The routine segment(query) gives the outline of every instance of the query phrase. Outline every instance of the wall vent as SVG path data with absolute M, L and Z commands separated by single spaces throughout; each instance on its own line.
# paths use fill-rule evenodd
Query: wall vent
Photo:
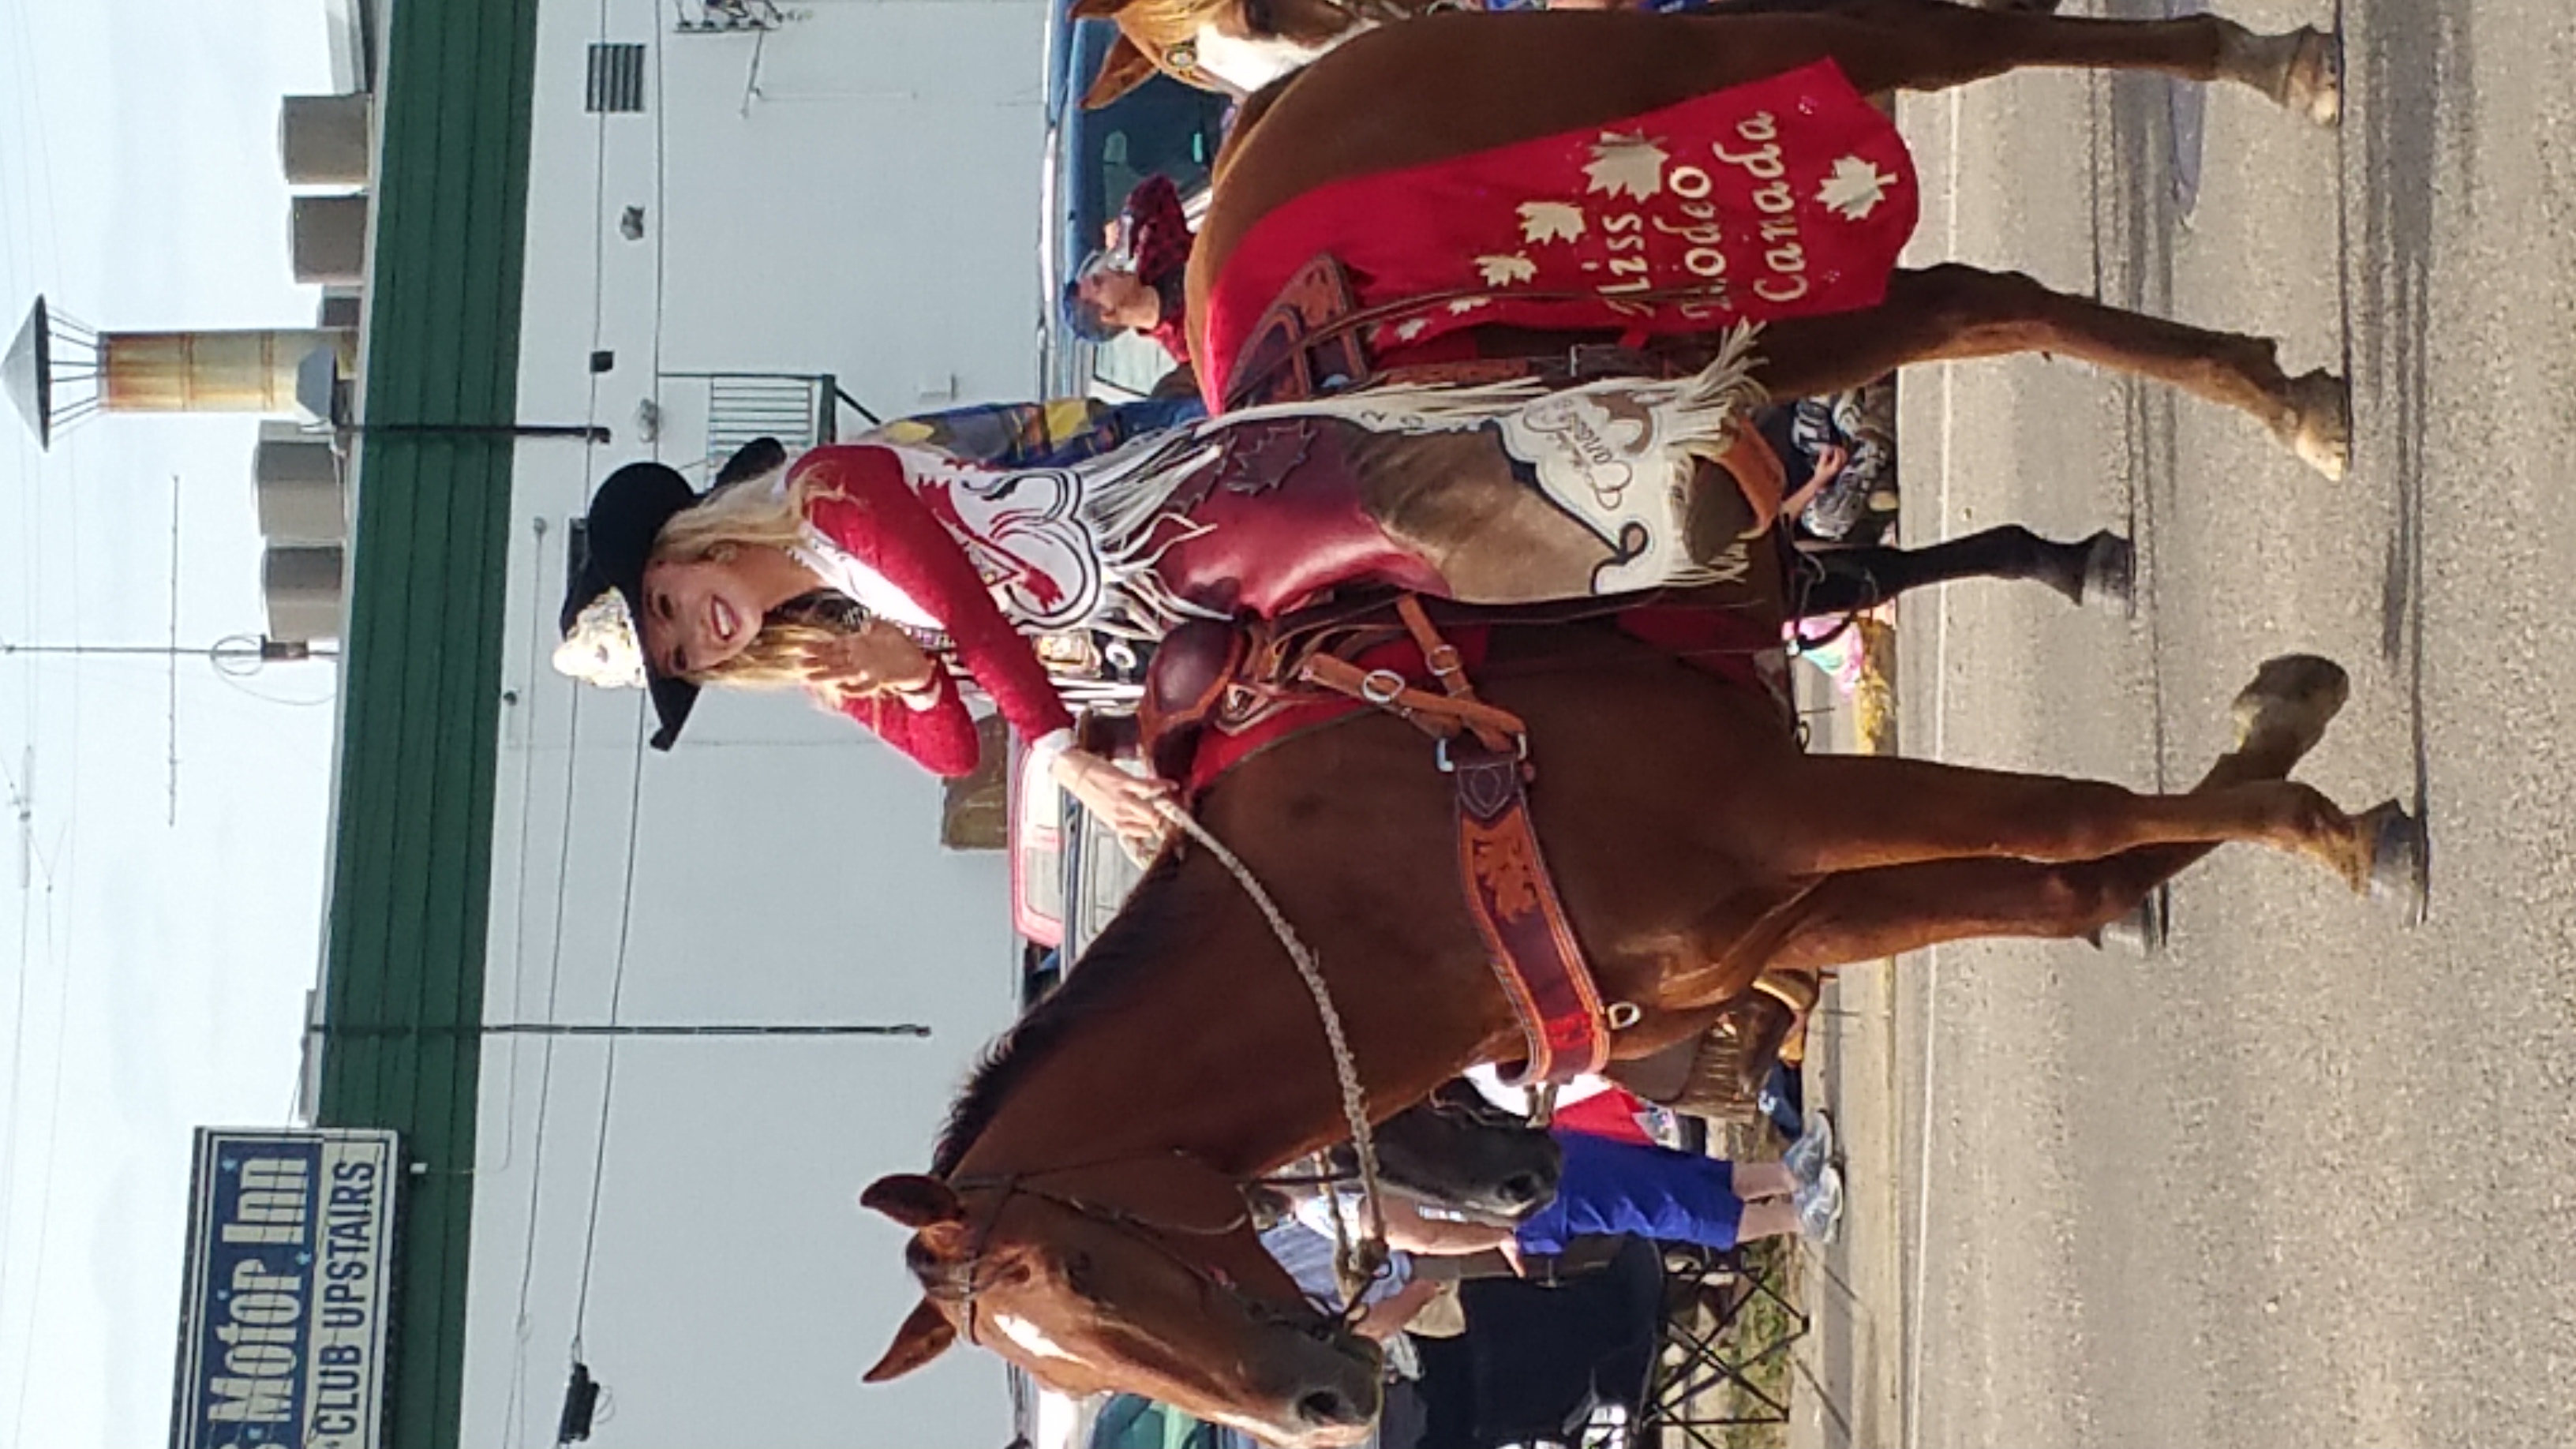
M 589 46 L 586 109 L 590 113 L 636 113 L 644 111 L 645 45 L 631 43 L 595 43 Z

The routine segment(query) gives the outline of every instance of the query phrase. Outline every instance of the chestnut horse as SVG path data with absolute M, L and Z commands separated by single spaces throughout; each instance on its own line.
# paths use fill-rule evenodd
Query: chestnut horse
M 1456 0 L 1074 0 L 1071 17 L 1112 19 L 1121 30 L 1082 100 L 1086 108 L 1105 107 L 1159 71 L 1194 87 L 1243 97 L 1311 62 L 1364 30 L 1457 8 Z M 1709 0 L 1701 9 L 1740 13 L 1831 10 L 1842 0 Z M 1541 8 L 1553 10 L 1615 10 L 1647 8 L 1634 0 L 1547 0 Z M 2020 0 L 1991 8 L 2054 11 L 2056 0 Z
M 1248 103 L 1216 166 L 1212 199 L 1188 264 L 1188 309 L 1193 328 L 1207 324 L 1209 294 L 1237 247 L 1268 213 L 1333 182 L 1615 124 L 1687 100 L 1831 60 L 1860 92 L 1939 89 L 2029 66 L 2136 69 L 2243 84 L 2325 122 L 2340 113 L 2335 37 L 2309 29 L 2263 37 L 2218 16 L 2132 22 L 1986 10 L 1932 0 L 1847 0 L 1829 13 L 1659 16 L 1628 13 L 1440 14 L 1364 33 Z M 2340 476 L 2348 456 L 2348 401 L 2343 379 L 2322 369 L 2292 378 L 2277 365 L 2274 342 L 2154 319 L 2048 290 L 2027 277 L 1952 264 L 1896 272 L 1876 307 L 1769 321 L 1758 338 L 1756 378 L 1775 397 L 1818 396 L 1861 385 L 1906 363 L 2041 352 L 2153 378 L 2248 414 L 2328 476 Z M 1569 343 L 1610 337 L 1485 327 L 1476 338 L 1485 356 L 1560 356 Z M 1231 341 L 1198 336 L 1193 349 L 1205 356 Z
M 2293 657 L 2268 664 L 2238 701 L 2240 742 L 2189 795 L 2141 795 L 2104 783 L 1959 768 L 1911 759 L 1803 755 L 1768 697 L 1594 624 L 1494 630 L 1479 689 L 1528 723 L 1534 818 L 1573 925 L 1607 999 L 1639 1008 L 1613 1046 L 1627 1060 L 1694 1036 L 1764 968 L 1823 969 L 1976 936 L 2078 937 L 2121 915 L 2220 841 L 2258 842 L 2314 860 L 2356 890 L 2385 886 L 2420 900 L 2421 837 L 2393 802 L 2355 817 L 2287 776 L 2344 702 L 2346 679 L 2330 662 Z M 1307 1304 L 1251 1231 L 1239 1184 L 1345 1136 L 1342 1102 L 1314 1007 L 1262 912 L 1211 853 L 1183 844 L 1160 859 L 1066 985 L 1015 1029 L 960 1098 L 928 1174 L 882 1178 L 861 1201 L 915 1230 L 906 1257 L 925 1293 L 868 1379 L 906 1373 L 965 1335 L 1067 1393 L 1132 1390 L 1296 1449 L 1356 1442 L 1380 1402 L 1376 1351 Z M 1241 858 L 1310 947 L 1337 1005 L 1370 1114 L 1384 1119 L 1476 1061 L 1515 1059 L 1522 1037 L 1458 887 L 1452 791 L 1419 733 L 1388 715 L 1366 713 L 1282 741 L 1223 776 L 1202 798 L 1199 820 Z
M 1452 0 L 1183 0 L 1075 0 L 1068 12 L 1074 19 L 1111 19 L 1121 31 L 1083 97 L 1085 108 L 1104 108 L 1159 71 L 1189 86 L 1239 96 L 1248 95 L 1315 60 L 1340 43 L 1365 30 L 1455 7 Z M 1548 9 L 1635 9 L 1617 0 L 1549 0 Z
M 2221 841 L 2264 843 L 2324 864 L 2357 890 L 2386 885 L 2420 904 L 2421 836 L 2394 802 L 2354 817 L 2287 776 L 2344 701 L 2343 674 L 2321 659 L 2275 660 L 2240 698 L 2240 743 L 2190 795 L 2147 796 L 2102 783 L 1799 752 L 1769 696 L 1596 625 L 1493 630 L 1480 681 L 1491 701 L 1524 719 L 1538 776 L 1530 806 L 1573 927 L 1607 999 L 1626 1006 L 1613 1055 L 1633 1060 L 1695 1036 L 1764 970 L 1811 971 L 1969 937 L 2089 934 Z M 1127 1388 L 1300 1449 L 1359 1440 L 1378 1403 L 1377 1354 L 1308 1304 L 1251 1232 L 1239 1184 L 1344 1135 L 1334 1065 L 1267 918 L 1209 851 L 1167 851 L 1066 988 L 1033 1014 L 968 1088 L 927 1175 L 883 1178 L 862 1201 L 915 1230 L 906 1257 L 925 1294 L 869 1378 L 905 1373 L 964 1335 L 1070 1393 Z M 1953 84 L 2027 63 L 2123 65 L 2235 80 L 2330 111 L 2331 45 L 2311 32 L 2264 39 L 2214 17 L 2128 25 L 1882 0 L 1883 21 L 1813 17 L 1666 18 L 1562 14 L 1417 21 L 1361 36 L 1254 103 L 1220 165 L 1216 200 L 1191 265 L 1194 315 L 1225 255 L 1266 210 L 1332 179 L 1613 122 L 1703 92 L 1829 58 L 1862 90 Z M 1452 790 L 1409 725 L 1364 714 L 1282 740 L 1234 768 L 1202 796 L 1200 821 L 1233 848 L 1312 947 L 1336 1001 L 1371 1116 L 1388 1117 L 1473 1062 L 1515 1056 L 1520 1030 L 1458 889 Z M 2045 349 L 2144 372 L 2253 412 L 2320 462 L 2341 462 L 2344 393 L 2333 377 L 2284 378 L 2265 343 L 2159 323 L 2046 292 L 2024 279 L 1946 267 L 1900 276 L 1878 308 L 1776 323 L 1762 335 L 1763 379 L 1780 396 L 1854 386 L 1905 360 Z

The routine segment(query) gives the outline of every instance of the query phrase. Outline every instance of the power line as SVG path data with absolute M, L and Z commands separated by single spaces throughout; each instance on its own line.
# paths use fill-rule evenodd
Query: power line
M 632 754 L 632 768 L 618 938 L 615 950 L 608 1022 L 616 1024 L 621 1011 L 633 917 L 635 875 L 640 834 L 640 808 L 645 736 L 649 719 L 649 698 L 639 698 Z M 582 1356 L 582 1342 L 596 1246 L 596 1238 L 620 1041 L 610 1038 L 604 1067 L 581 1272 L 575 1305 L 571 1355 L 577 1366 Z
M 180 583 L 180 533 L 182 492 L 179 475 L 173 474 L 171 480 L 170 576 L 167 643 L 169 651 L 167 663 L 167 825 L 175 829 L 178 798 L 178 654 Z
M 526 1229 L 514 1329 L 522 1344 L 515 1358 L 506 1411 L 508 1443 L 523 1441 L 521 1414 L 525 1404 L 527 1311 L 536 1259 L 540 1195 L 556 1041 L 548 1037 L 542 1045 L 529 1174 Z M 578 773 L 571 749 L 567 749 L 549 964 L 546 1015 L 553 1016 L 559 996 L 566 914 L 565 910 L 573 836 L 572 815 Z M 578 719 L 584 691 L 571 689 L 567 731 L 567 745 L 578 741 Z M 512 1054 L 514 1083 L 517 1054 Z
M 50 1223 L 56 1185 L 53 1170 L 60 1118 L 71 977 L 67 970 L 61 973 L 57 994 L 57 1018 L 52 1050 L 53 1062 L 44 1144 L 39 1162 L 41 1186 L 33 1255 L 33 1278 L 27 1294 L 29 1317 L 17 1369 L 17 1400 L 12 1416 L 11 1445 L 23 1445 L 37 1323 L 40 1316 Z M 49 882 L 45 894 L 46 954 L 49 961 L 56 959 L 52 914 L 53 888 Z

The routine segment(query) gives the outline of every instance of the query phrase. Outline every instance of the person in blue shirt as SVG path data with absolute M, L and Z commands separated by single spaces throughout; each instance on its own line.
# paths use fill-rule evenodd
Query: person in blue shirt
M 1831 1241 L 1839 1226 L 1844 1195 L 1839 1170 L 1831 1164 L 1830 1120 L 1820 1113 L 1781 1163 L 1740 1163 L 1581 1133 L 1555 1133 L 1565 1157 L 1557 1197 L 1517 1227 L 1506 1256 L 1558 1255 L 1578 1237 L 1626 1235 L 1722 1250 L 1760 1239 L 1799 1233 L 1820 1244 Z
M 1805 1132 L 1777 1163 L 1740 1163 L 1562 1129 L 1554 1133 L 1564 1153 L 1556 1198 L 1513 1229 L 1472 1221 L 1437 1204 L 1393 1196 L 1385 1203 L 1388 1245 L 1402 1254 L 1436 1257 L 1499 1251 L 1517 1270 L 1525 1258 L 1561 1255 L 1577 1237 L 1629 1235 L 1723 1251 L 1764 1238 L 1798 1234 L 1822 1246 L 1839 1232 L 1844 1200 L 1843 1178 L 1832 1160 L 1834 1145 L 1830 1116 L 1820 1111 L 1809 1115 Z M 1335 1194 L 1352 1232 L 1358 1219 L 1355 1198 L 1342 1190 Z M 1303 1200 L 1300 1213 L 1314 1213 L 1321 1204 Z

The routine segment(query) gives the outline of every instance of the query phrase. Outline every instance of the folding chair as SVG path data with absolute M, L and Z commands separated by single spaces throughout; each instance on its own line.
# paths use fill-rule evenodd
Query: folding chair
M 1660 1346 L 1649 1368 L 1634 1440 L 1641 1449 L 1725 1449 L 1727 1428 L 1738 1425 L 1788 1422 L 1789 1404 L 1785 1387 L 1775 1392 L 1756 1383 L 1755 1371 L 1783 1359 L 1810 1328 L 1809 1316 L 1785 1295 L 1785 1265 L 1765 1270 L 1740 1248 L 1722 1251 L 1668 1244 L 1664 1250 L 1665 1313 Z M 1780 1325 L 1766 1330 L 1752 1324 L 1747 1311 L 1759 1303 L 1778 1309 Z

